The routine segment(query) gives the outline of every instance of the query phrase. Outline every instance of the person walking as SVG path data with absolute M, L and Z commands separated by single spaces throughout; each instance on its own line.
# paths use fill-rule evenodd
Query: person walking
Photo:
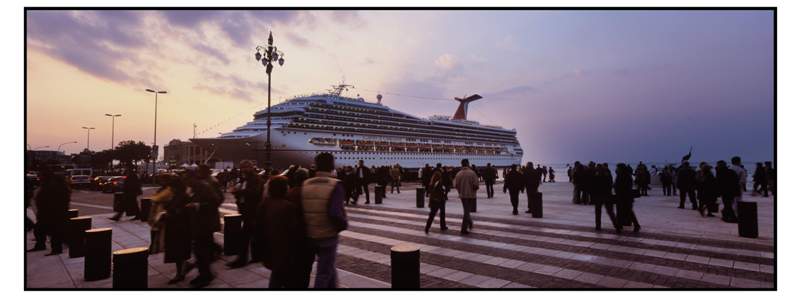
M 648 196 L 649 185 L 650 181 L 650 174 L 647 169 L 645 165 L 640 161 L 636 169 L 635 174 L 635 178 L 634 182 L 636 185 L 640 196 Z
M 772 196 L 776 196 L 777 184 L 777 176 L 776 169 L 772 167 L 772 162 L 768 161 L 765 164 L 765 169 L 764 188 L 764 196 L 766 197 L 768 196 L 768 192 L 772 192 Z
M 183 181 L 177 176 L 163 175 L 159 178 L 164 187 L 151 197 L 154 206 L 160 206 L 154 209 L 160 210 L 154 213 L 149 220 L 150 225 L 158 227 L 158 238 L 162 245 L 164 253 L 164 263 L 175 263 L 176 267 L 176 272 L 174 277 L 168 281 L 168 285 L 184 281 L 187 267 L 185 262 L 191 257 L 192 240 L 191 235 L 189 211 L 186 206 L 189 202 L 189 198 L 186 193 L 186 187 Z
M 458 193 L 459 197 L 461 200 L 464 213 L 462 220 L 461 230 L 461 234 L 469 234 L 468 230 L 471 230 L 473 226 L 473 222 L 470 215 L 469 200 L 476 200 L 477 196 L 476 193 L 479 188 L 479 183 L 477 174 L 470 168 L 469 160 L 464 158 L 461 162 L 462 169 L 455 176 L 453 184 Z
M 494 189 L 493 187 L 495 183 L 497 178 L 498 178 L 497 171 L 491 164 L 492 163 L 487 163 L 486 167 L 483 172 L 483 180 L 486 186 L 487 198 L 490 199 L 494 197 Z
M 440 230 L 444 231 L 448 230 L 446 225 L 445 214 L 446 200 L 447 200 L 443 178 L 443 173 L 439 171 L 435 171 L 432 176 L 430 184 L 430 189 L 429 204 L 430 212 L 426 223 L 425 232 L 427 235 L 437 212 L 439 212 Z
M 747 171 L 741 163 L 741 159 L 738 155 L 731 158 L 731 165 L 730 169 L 734 171 L 736 174 L 738 182 L 739 190 L 734 197 L 733 204 L 734 213 L 738 216 L 738 204 L 742 199 L 743 194 L 747 191 L 747 179 L 748 175 Z
M 733 223 L 737 222 L 737 217 L 733 207 L 734 201 L 737 196 L 741 196 L 742 192 L 738 174 L 733 170 L 728 168 L 726 162 L 721 160 L 717 162 L 716 170 L 717 178 L 717 185 L 718 193 L 721 198 L 723 203 L 722 220 L 726 222 Z
M 47 256 L 62 254 L 62 245 L 64 238 L 64 229 L 67 223 L 67 212 L 69 208 L 71 195 L 71 190 L 65 177 L 60 173 L 56 173 L 52 166 L 46 166 L 39 174 L 40 185 L 33 198 L 36 209 L 36 223 L 34 229 L 34 234 L 36 242 L 34 247 L 28 251 L 37 251 L 46 249 L 46 241 L 49 236 L 51 249 Z
M 711 166 L 701 162 L 701 169 L 696 178 L 697 182 L 699 205 L 698 209 L 702 217 L 703 216 L 714 217 L 713 212 L 716 212 L 718 208 L 716 201 L 716 197 L 718 196 L 718 187 L 716 179 L 711 171 Z
M 527 194 L 528 205 L 526 206 L 530 207 L 531 203 L 535 199 L 538 194 L 538 189 L 540 185 L 540 177 L 543 176 L 542 172 L 544 168 L 533 168 L 532 162 L 528 162 L 524 170 L 522 175 L 523 181 L 523 185 Z M 515 204 L 513 214 L 517 216 L 517 209 Z M 532 211 L 529 207 L 526 213 L 531 213 Z
M 571 179 L 570 179 L 573 184 L 573 198 L 572 200 L 573 204 L 580 204 L 583 190 L 582 187 L 582 180 L 583 165 L 579 161 L 575 161 L 571 174 Z
M 274 176 L 268 180 L 265 193 L 259 209 L 258 223 L 262 226 L 263 237 L 265 241 L 263 259 L 263 265 L 271 271 L 269 283 L 269 288 L 307 288 L 307 280 L 301 276 L 304 272 L 302 254 L 306 246 L 306 233 L 302 210 L 297 201 L 291 201 L 288 196 L 289 186 L 289 179 L 284 176 Z M 306 284 L 302 284 L 305 280 Z
M 512 164 L 511 168 L 505 175 L 503 189 L 503 193 L 509 192 L 509 195 L 512 206 L 512 214 L 516 215 L 518 214 L 519 194 L 523 190 L 525 183 L 523 175 L 519 172 L 516 164 Z
M 259 261 L 259 251 L 256 247 L 257 245 L 255 229 L 257 210 L 262 197 L 264 182 L 260 176 L 256 173 L 253 163 L 247 160 L 240 161 L 240 168 L 241 178 L 238 184 L 230 190 L 236 199 L 237 208 L 242 217 L 243 226 L 242 229 L 242 241 L 240 244 L 236 259 L 225 265 L 231 268 L 239 268 L 247 265 L 250 259 L 254 262 Z M 249 259 L 247 255 L 251 255 Z
M 621 226 L 618 222 L 614 212 L 612 189 L 613 189 L 613 179 L 610 171 L 606 165 L 598 165 L 592 176 L 590 189 L 592 202 L 595 207 L 595 230 L 600 231 L 601 229 L 601 222 L 602 208 L 605 207 L 607 213 L 615 229 L 618 233 L 622 230 Z
M 640 232 L 641 227 L 633 209 L 634 195 L 632 174 L 629 167 L 625 164 L 619 163 L 616 170 L 616 180 L 613 186 L 616 197 L 616 202 L 618 205 L 618 228 L 621 230 L 627 220 L 634 224 L 634 232 Z
M 209 285 L 215 277 L 210 268 L 215 247 L 213 233 L 219 231 L 221 226 L 220 221 L 219 210 L 218 210 L 223 198 L 219 197 L 219 190 L 206 179 L 201 179 L 196 170 L 187 172 L 184 182 L 187 188 L 189 198 L 188 202 L 185 206 L 188 212 L 192 243 L 192 248 L 196 261 L 196 266 L 199 272 L 198 276 L 189 282 L 193 287 L 200 288 Z
M 549 177 L 549 182 L 551 183 L 555 183 L 555 172 L 553 168 L 551 167 L 550 166 L 548 171 Z
M 687 195 L 692 206 L 692 210 L 696 210 L 698 209 L 695 190 L 696 187 L 695 182 L 696 173 L 690 165 L 688 161 L 683 161 L 681 165 L 677 170 L 677 187 L 679 191 L 679 199 L 680 199 L 678 208 L 683 209 L 685 208 L 685 203 Z
M 397 192 L 399 195 L 400 193 L 400 184 L 402 175 L 401 170 L 399 164 L 396 164 L 390 169 L 391 183 L 390 193 L 394 193 L 395 188 Z
M 336 288 L 337 276 L 335 265 L 339 232 L 347 229 L 347 218 L 344 207 L 344 191 L 341 181 L 332 177 L 332 172 L 335 167 L 334 162 L 334 156 L 329 153 L 321 153 L 315 157 L 315 165 L 317 170 L 314 177 L 304 181 L 301 191 L 301 197 L 302 207 L 307 236 L 312 250 L 318 258 L 315 283 L 315 288 Z
M 659 174 L 659 176 L 662 186 L 662 194 L 665 196 L 672 196 L 672 174 L 668 167 L 666 165 Z
M 134 216 L 133 220 L 137 220 L 141 219 L 140 211 L 137 197 L 143 194 L 141 181 L 138 176 L 132 168 L 129 168 L 126 174 L 126 178 L 124 179 L 123 188 L 122 206 L 124 210 L 118 212 L 113 216 L 110 219 L 114 221 L 119 221 L 124 212 L 128 216 Z
M 365 204 L 370 204 L 369 188 L 369 184 L 371 180 L 371 176 L 372 172 L 368 167 L 364 166 L 364 160 L 359 160 L 357 166 L 355 170 L 355 179 L 357 192 L 364 192 L 366 200 Z M 355 204 L 358 200 L 358 194 L 356 194 Z

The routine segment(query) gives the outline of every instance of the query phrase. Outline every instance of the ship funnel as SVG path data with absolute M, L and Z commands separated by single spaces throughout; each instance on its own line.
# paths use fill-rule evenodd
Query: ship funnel
M 473 94 L 472 96 L 461 98 L 456 97 L 455 100 L 460 103 L 452 119 L 455 120 L 466 120 L 467 117 L 468 105 L 471 102 L 482 98 L 483 97 L 477 94 Z

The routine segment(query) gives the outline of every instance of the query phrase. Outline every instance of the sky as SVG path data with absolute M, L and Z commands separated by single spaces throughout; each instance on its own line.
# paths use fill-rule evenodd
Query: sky
M 60 148 L 70 154 L 87 148 L 85 126 L 92 127 L 89 149 L 102 150 L 111 148 L 111 119 L 103 114 L 121 113 L 115 124 L 115 142 L 131 139 L 153 144 L 154 96 L 146 88 L 169 91 L 158 98 L 157 143 L 162 146 L 172 139 L 190 139 L 197 124 L 197 137 L 213 137 L 250 121 L 254 112 L 266 106 L 267 89 L 265 69 L 254 59 L 255 47 L 265 43 L 271 29 L 277 46 L 285 54 L 286 64 L 273 70 L 272 85 L 273 104 L 297 95 L 320 92 L 342 81 L 356 86 L 347 95 L 373 100 L 380 93 L 386 106 L 418 116 L 452 115 L 458 105 L 452 98 L 477 93 L 485 98 L 470 104 L 468 119 L 514 129 L 525 152 L 523 159 L 536 162 L 599 161 L 677 161 L 692 147 L 696 160 L 714 161 L 740 155 L 746 161 L 774 159 L 774 18 L 772 11 L 286 11 L 191 11 L 73 11 L 26 11 L 26 143 L 35 148 L 77 141 Z

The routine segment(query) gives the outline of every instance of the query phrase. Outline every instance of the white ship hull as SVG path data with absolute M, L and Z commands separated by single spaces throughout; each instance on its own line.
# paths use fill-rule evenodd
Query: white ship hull
M 342 134 L 273 128 L 271 133 L 272 145 L 272 163 L 274 168 L 285 168 L 291 165 L 299 165 L 305 167 L 311 166 L 316 155 L 323 152 L 332 153 L 335 157 L 337 166 L 355 165 L 358 160 L 363 160 L 367 166 L 377 166 L 398 164 L 404 168 L 418 168 L 423 167 L 427 164 L 433 166 L 437 163 L 447 166 L 458 166 L 464 157 L 477 166 L 483 166 L 488 163 L 500 167 L 507 167 L 513 164 L 520 164 L 522 156 L 511 154 L 493 155 L 481 154 L 417 152 L 394 152 L 342 150 L 338 145 L 323 145 L 313 144 L 308 141 L 314 138 L 340 138 Z M 216 147 L 216 154 L 209 159 L 237 163 L 245 158 L 260 161 L 266 160 L 266 150 L 267 134 L 265 132 L 255 136 L 235 139 L 198 139 L 192 140 L 202 145 Z M 358 140 L 384 140 L 389 141 L 392 137 L 364 135 L 354 135 L 347 138 Z M 225 156 L 235 156 L 240 158 L 228 160 Z M 508 152 L 514 152 L 510 146 Z

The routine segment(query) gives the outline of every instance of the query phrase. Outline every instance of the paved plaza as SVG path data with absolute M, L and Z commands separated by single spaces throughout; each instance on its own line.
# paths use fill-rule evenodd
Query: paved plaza
M 736 224 L 724 223 L 719 217 L 705 218 L 690 209 L 677 209 L 678 197 L 663 197 L 659 186 L 650 191 L 652 196 L 636 199 L 635 210 L 643 231 L 634 234 L 629 227 L 620 235 L 615 233 L 607 215 L 603 214 L 603 231 L 594 231 L 594 207 L 571 204 L 571 183 L 546 183 L 539 189 L 543 192 L 544 218 L 531 218 L 529 214 L 512 215 L 508 195 L 497 185 L 495 199 L 486 199 L 485 189 L 480 189 L 473 233 L 466 236 L 458 234 L 463 209 L 452 191 L 446 208 L 449 231 L 439 231 L 438 218 L 427 236 L 423 231 L 428 208 L 415 208 L 414 184 L 405 184 L 402 194 L 388 194 L 382 205 L 363 205 L 363 195 L 358 205 L 347 207 L 350 226 L 341 236 L 337 259 L 340 288 L 389 288 L 391 283 L 390 246 L 402 243 L 413 244 L 421 248 L 421 285 L 425 288 L 774 288 L 774 221 L 773 198 L 753 197 L 748 194 L 744 198 L 758 203 L 759 239 L 739 238 Z M 112 278 L 91 282 L 83 281 L 83 258 L 69 258 L 66 250 L 59 256 L 44 256 L 48 251 L 26 253 L 26 288 L 110 288 Z M 111 195 L 106 193 L 108 204 L 76 202 L 73 194 L 73 208 L 92 210 L 93 228 L 113 227 L 113 250 L 149 245 L 149 226 L 139 221 L 112 222 L 106 218 L 110 216 Z M 210 288 L 267 288 L 270 271 L 259 264 L 251 264 L 243 268 L 228 270 L 223 264 L 233 257 L 225 257 L 211 266 L 217 276 Z M 149 257 L 149 288 L 189 288 L 188 282 L 198 273 L 194 270 L 183 283 L 167 285 L 175 270 L 173 264 L 164 264 L 161 252 Z M 236 213 L 234 203 L 224 203 L 222 213 Z M 33 234 L 27 233 L 26 248 L 33 247 Z M 222 244 L 223 236 L 217 232 L 216 240 Z M 522 194 L 521 207 L 527 203 Z

